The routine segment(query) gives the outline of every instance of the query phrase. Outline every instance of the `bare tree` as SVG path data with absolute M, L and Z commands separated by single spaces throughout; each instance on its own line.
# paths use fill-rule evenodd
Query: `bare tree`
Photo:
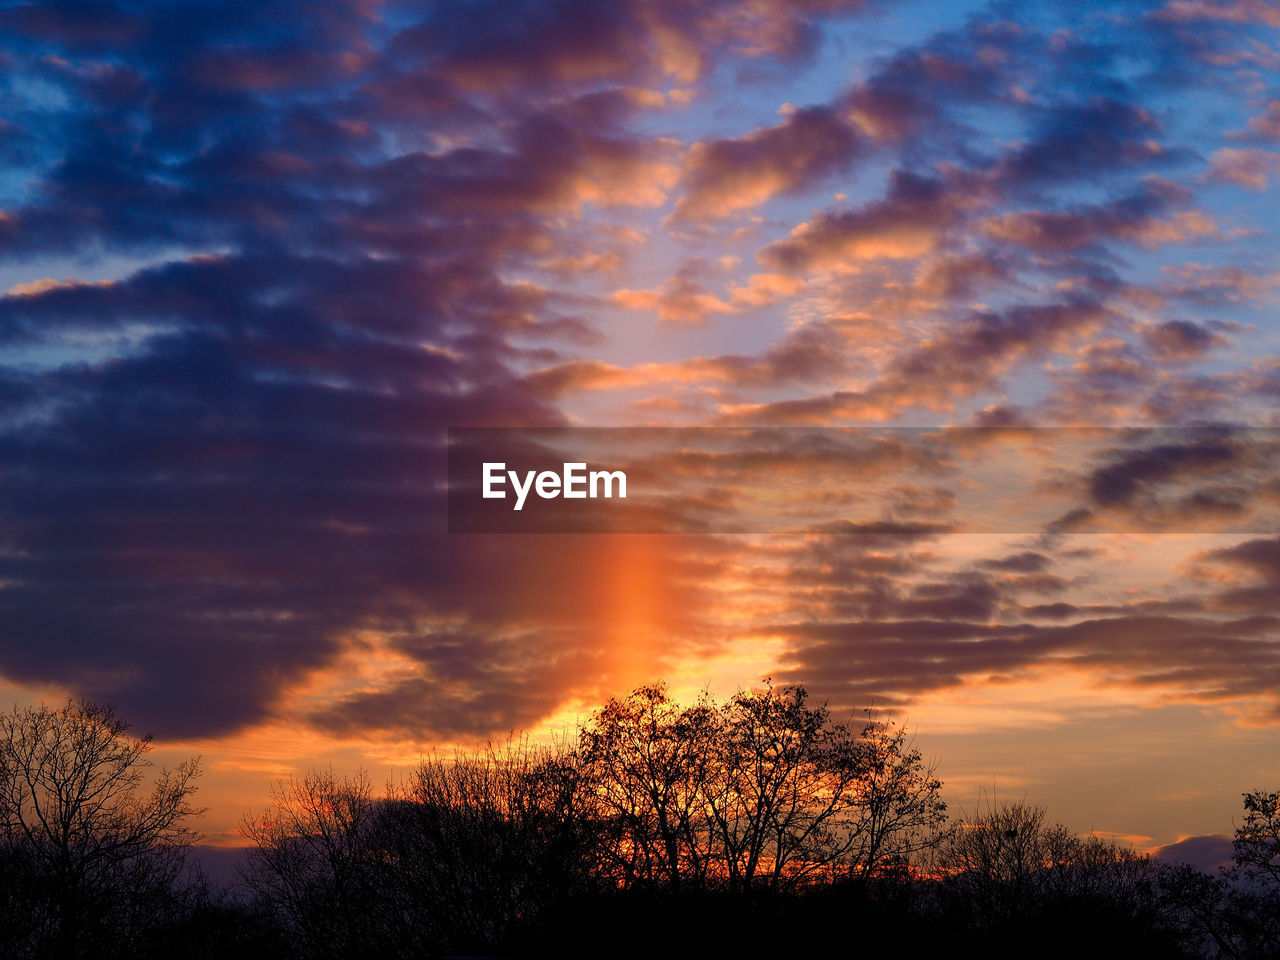
M 926 760 L 904 728 L 891 720 L 881 720 L 868 710 L 868 719 L 862 730 L 856 753 L 858 818 L 853 833 L 855 841 L 850 850 L 850 869 L 855 876 L 865 880 L 887 869 L 907 867 L 918 855 L 936 848 L 949 834 L 947 807 L 941 796 L 942 782 L 936 775 L 936 766 Z
M 152 763 L 147 757 L 153 738 L 132 736 L 113 708 L 73 699 L 62 706 L 17 706 L 0 716 L 0 836 L 10 868 L 21 872 L 44 908 L 32 917 L 33 939 L 52 946 L 57 956 L 77 956 L 108 934 L 99 929 L 126 915 L 133 905 L 128 897 L 172 879 L 181 861 L 175 856 L 196 838 L 186 827 L 187 819 L 200 813 L 191 804 L 200 768 L 196 757 L 171 770 L 162 769 L 154 776 L 149 793 L 143 791 Z
M 246 817 L 243 830 L 255 845 L 246 877 L 264 906 L 283 920 L 310 956 L 356 956 L 366 949 L 403 955 L 498 948 L 557 918 L 578 895 L 612 894 L 620 890 L 660 894 L 787 892 L 824 880 L 873 877 L 904 863 L 937 837 L 945 816 L 939 781 L 900 728 L 871 717 L 864 727 L 833 723 L 827 705 L 813 705 L 803 688 L 767 685 L 717 704 L 705 694 L 689 705 L 675 702 L 661 683 L 640 687 L 625 698 L 610 700 L 579 728 L 577 743 L 541 749 L 522 739 L 473 752 L 425 757 L 408 781 L 374 797 L 364 776 L 342 780 L 320 772 L 279 784 L 266 814 Z
M 393 791 L 386 819 L 387 849 L 394 851 L 397 895 L 405 898 L 404 911 L 417 914 L 416 926 L 436 931 L 440 942 L 452 949 L 469 949 L 500 941 L 520 920 L 535 916 L 548 904 L 562 900 L 578 889 L 585 872 L 576 756 L 564 747 L 538 747 L 521 738 L 468 754 L 432 755 L 423 759 L 405 787 Z
M 367 774 L 362 770 L 351 776 L 338 777 L 330 770 L 311 771 L 301 778 L 291 777 L 272 786 L 272 805 L 258 815 L 248 811 L 242 821 L 241 833 L 253 843 L 243 874 L 246 884 L 304 945 L 310 957 L 359 957 L 377 948 L 371 936 L 378 924 L 375 911 L 382 872 L 375 839 L 375 800 Z
M 979 925 L 995 925 L 1029 910 L 1036 901 L 1049 869 L 1068 861 L 1075 850 L 1075 837 L 1066 827 L 1047 823 L 1045 808 L 1023 802 L 995 805 L 959 824 L 940 851 L 941 868 L 949 877 L 950 888 L 965 900 Z
M 776 890 L 784 881 L 795 883 L 806 870 L 822 868 L 836 850 L 835 834 L 824 827 L 851 799 L 852 764 L 838 762 L 821 763 L 820 759 L 835 760 L 848 738 L 844 728 L 828 729 L 825 711 L 807 708 L 802 688 L 775 693 L 771 688 L 763 692 L 738 692 L 720 711 L 713 772 L 707 783 L 707 803 L 720 842 L 729 889 L 748 891 L 760 884 Z M 827 787 L 823 804 L 814 804 L 822 787 Z
M 1243 795 L 1244 821 L 1237 827 L 1233 840 L 1233 865 L 1219 877 L 1199 880 L 1199 885 L 1215 895 L 1211 909 L 1205 908 L 1204 899 L 1194 904 L 1187 891 L 1199 892 L 1185 876 L 1182 884 L 1171 886 L 1192 926 L 1208 938 L 1216 948 L 1217 955 L 1252 960 L 1280 956 L 1280 791 L 1255 790 Z
M 1243 794 L 1244 820 L 1235 830 L 1233 865 L 1212 876 L 1186 864 L 1168 868 L 1162 878 L 1162 893 L 1185 939 L 1203 956 L 1258 960 L 1280 956 L 1280 791 L 1256 790 Z
M 640 688 L 623 700 L 612 700 L 581 730 L 587 797 L 603 836 L 602 863 L 621 886 L 660 886 L 675 892 L 690 888 L 724 888 L 734 892 L 790 889 L 818 878 L 855 875 L 865 879 L 891 865 L 900 865 L 938 839 L 947 819 L 939 781 L 900 728 L 871 717 L 861 730 L 832 721 L 827 705 L 811 705 L 803 687 L 774 688 L 767 680 L 762 690 L 740 692 L 719 706 L 704 696 L 691 706 L 679 707 L 659 684 Z
M 856 733 L 844 724 L 832 723 L 826 705 L 810 706 L 803 686 L 775 690 L 767 681 L 762 690 L 737 693 L 720 709 L 716 759 L 707 800 L 720 835 L 730 889 L 789 889 L 814 877 L 845 872 L 850 852 L 857 847 L 864 818 L 863 803 L 867 754 Z
M 668 697 L 664 684 L 642 686 L 623 700 L 611 699 L 580 732 L 587 813 L 599 827 L 600 868 L 623 887 L 664 887 L 676 892 L 705 883 L 712 851 L 705 788 L 710 771 L 716 722 L 713 708 L 704 701 L 684 709 Z
M 1079 836 L 1064 825 L 1048 822 L 1044 808 L 1023 801 L 989 806 L 959 825 L 941 849 L 940 865 L 945 875 L 940 888 L 944 900 L 977 942 L 1019 944 L 1032 934 L 1056 937 L 1060 948 L 1075 956 L 1091 930 L 1122 955 L 1141 948 L 1159 956 L 1181 956 L 1188 939 L 1161 892 L 1169 874 L 1155 859 L 1097 836 Z

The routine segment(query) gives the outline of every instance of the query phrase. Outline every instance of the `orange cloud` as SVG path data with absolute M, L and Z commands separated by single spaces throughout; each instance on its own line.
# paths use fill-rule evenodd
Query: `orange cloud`
M 933 250 L 971 201 L 962 191 L 952 190 L 942 181 L 902 171 L 895 171 L 887 197 L 857 210 L 848 212 L 827 212 L 794 228 L 787 237 L 764 248 L 758 255 L 761 264 L 781 272 L 801 272 L 811 269 L 832 269 L 866 260 L 916 258 Z
M 832 108 L 818 107 L 799 110 L 791 109 L 783 123 L 736 138 L 695 142 L 687 156 L 682 180 L 684 189 L 672 218 L 678 222 L 724 218 L 734 212 L 756 208 L 776 195 L 797 191 L 848 166 L 857 151 L 857 138 L 847 122 Z
M 1267 189 L 1269 176 L 1280 169 L 1280 154 L 1263 150 L 1251 149 L 1221 149 L 1214 152 L 1210 158 L 1211 166 L 1205 177 L 1211 180 L 1233 183 L 1251 190 L 1260 191 Z

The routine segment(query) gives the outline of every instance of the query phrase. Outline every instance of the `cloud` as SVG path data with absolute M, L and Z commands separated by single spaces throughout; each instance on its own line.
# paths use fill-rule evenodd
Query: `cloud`
M 1160 15 L 1059 32 L 1053 10 L 984 12 L 908 45 L 890 43 L 837 78 L 826 69 L 844 39 L 830 25 L 868 8 L 832 0 L 467 2 L 393 11 L 374 3 L 234 2 L 146 10 L 56 2 L 7 7 L 1 241 L 13 275 L 0 304 L 0 612 L 7 629 L 0 672 L 19 683 L 65 685 L 108 700 L 162 736 L 214 736 L 279 716 L 338 735 L 467 738 L 536 723 L 567 704 L 764 638 L 794 677 L 817 678 L 842 695 L 908 698 L 977 676 L 1052 667 L 1265 716 L 1274 679 L 1273 580 L 1266 540 L 1196 560 L 1221 580 L 1172 580 L 1160 605 L 1092 601 L 1060 544 L 952 557 L 943 539 L 962 492 L 935 476 L 912 476 L 884 491 L 884 516 L 796 544 L 452 538 L 442 528 L 445 426 L 606 422 L 617 416 L 747 424 L 954 418 L 1003 425 L 1050 417 L 1268 415 L 1280 375 L 1252 315 L 1275 294 L 1269 267 L 1230 244 L 1268 222 L 1252 208 L 1225 212 L 1201 172 L 1256 188 L 1272 127 L 1263 56 L 1243 37 L 1268 11 L 1254 3 L 1170 3 Z M 1072 508 L 1119 515 L 1156 502 L 1165 518 L 1221 517 L 1271 496 L 1260 460 L 1215 458 L 1205 450 L 1121 452 L 1071 478 Z M 850 459 L 801 448 L 776 459 L 780 476 L 853 469 Z M 642 359 L 627 352 L 641 310 L 669 325 Z M 384 652 L 396 669 L 365 684 L 337 674 Z M 855 491 L 835 483 L 812 508 L 841 521 Z M 1210 239 L 1209 262 L 1175 263 L 1173 245 Z M 1254 115 L 1246 134 L 1213 132 L 1213 117 Z M 766 115 L 796 89 L 815 105 Z M 328 702 L 306 700 L 318 677 L 336 684 Z M 1158 107 L 1186 100 L 1201 120 Z M 1248 363 L 1232 370 L 1226 337 Z M 750 470 L 762 453 L 721 464 Z
M 1266 190 L 1269 176 L 1280 168 L 1280 154 L 1257 149 L 1221 149 L 1214 152 L 1210 159 L 1211 165 L 1206 175 L 1209 180 L 1231 183 L 1256 191 Z
M 1019 187 L 1080 177 L 1103 176 L 1128 168 L 1147 168 L 1167 161 L 1170 153 L 1158 142 L 1163 128 L 1155 115 L 1137 104 L 1113 97 L 1096 96 L 1083 103 L 1068 103 L 1044 112 L 1032 139 L 1008 152 L 995 167 L 994 174 L 1000 181 Z
M 989 255 L 955 255 L 926 260 L 922 263 L 914 284 L 914 292 L 924 297 L 954 300 L 970 297 L 987 288 L 1012 284 L 1014 275 L 1007 265 Z
M 1179 361 L 1199 358 L 1215 347 L 1225 346 L 1228 341 L 1222 334 L 1190 321 L 1167 321 L 1144 329 L 1144 339 L 1149 348 L 1161 361 Z
M 710 264 L 697 257 L 685 261 L 672 277 L 659 289 L 618 289 L 609 295 L 609 301 L 626 309 L 656 312 L 659 322 L 680 325 L 699 325 L 720 314 L 730 314 L 772 305 L 792 297 L 804 288 L 803 280 L 790 276 L 766 273 L 752 274 L 745 284 L 734 284 L 723 298 L 710 291 L 704 283 L 716 274 Z
M 1249 120 L 1249 128 L 1257 134 L 1266 138 L 1280 140 L 1280 100 L 1271 100 L 1262 114 Z
M 1151 484 L 1163 483 L 1190 476 L 1215 474 L 1225 467 L 1238 461 L 1239 453 L 1232 443 L 1209 439 L 1187 444 L 1163 444 L 1133 452 L 1126 452 L 1113 462 L 1092 472 L 1089 483 L 1089 493 L 1094 502 L 1101 507 L 1128 506 Z
M 1057 486 L 1065 494 L 1078 487 L 1078 505 L 1068 510 L 1049 527 L 1060 532 L 1119 528 L 1159 532 L 1204 531 L 1219 529 L 1250 531 L 1269 529 L 1277 495 L 1270 474 L 1279 451 L 1265 431 L 1203 427 L 1184 431 L 1170 428 L 1129 431 L 1117 445 L 1082 458 L 1090 464 L 1086 470 L 1064 474 Z
M 1080 298 L 1055 304 L 1014 306 L 1002 312 L 974 312 L 930 338 L 891 358 L 882 374 L 861 391 L 838 391 L 830 395 L 756 405 L 745 405 L 725 412 L 737 422 L 764 424 L 799 423 L 827 423 L 860 419 L 889 420 L 897 411 L 914 406 L 949 410 L 958 398 L 972 395 L 991 388 L 1005 372 L 1027 359 L 1041 356 L 1101 326 L 1108 319 L 1108 311 L 1096 301 Z
M 1280 719 L 1272 684 L 1280 666 L 1271 637 L 1280 624 L 1275 617 L 1218 620 L 1202 617 L 1153 616 L 1132 612 L 1117 616 L 1086 619 L 1065 625 L 996 624 L 965 617 L 966 611 L 981 615 L 993 609 L 988 586 L 950 602 L 889 594 L 860 577 L 846 593 L 855 608 L 870 602 L 882 604 L 868 620 L 798 621 L 769 628 L 794 643 L 787 679 L 808 678 L 818 692 L 852 708 L 873 702 L 906 705 L 928 692 L 961 686 L 988 676 L 1026 675 L 1038 668 L 1079 672 L 1136 694 L 1162 691 L 1181 700 L 1208 704 L 1253 703 L 1251 718 L 1272 724 Z M 1040 609 L 1041 615 L 1070 616 L 1072 611 L 1055 605 Z
M 721 56 L 801 61 L 816 49 L 815 19 L 857 12 L 858 3 L 471 4 L 389 19 L 368 4 L 279 3 L 154 12 L 145 19 L 104 7 L 18 5 L 0 15 L 17 42 L 10 65 L 28 77 L 16 96 L 12 131 L 26 186 L 6 196 L 0 244 L 20 258 L 113 251 L 122 261 L 109 281 L 22 279 L 0 301 L 0 337 L 13 361 L 0 368 L 0 580 L 8 636 L 0 671 L 19 682 L 63 684 L 111 701 L 166 737 L 219 735 L 272 716 L 368 633 L 397 639 L 408 672 L 389 699 L 348 693 L 310 719 L 326 729 L 429 727 L 443 735 L 486 734 L 494 724 L 531 723 L 604 675 L 639 682 L 640 665 L 590 653 L 606 632 L 626 651 L 648 630 L 703 641 L 687 612 L 707 606 L 687 591 L 716 554 L 709 545 L 685 560 L 636 549 L 627 576 L 653 562 L 652 591 L 639 601 L 597 544 L 555 542 L 558 564 L 543 563 L 532 539 L 515 553 L 482 538 L 451 543 L 443 529 L 444 424 L 565 423 L 546 375 L 525 379 L 530 368 L 612 375 L 607 364 L 564 365 L 565 350 L 595 345 L 600 331 L 579 315 L 583 300 L 530 279 L 623 269 L 622 258 L 595 250 L 580 222 L 598 211 L 635 211 L 665 205 L 681 174 L 682 143 L 630 129 L 634 114 L 689 102 L 692 94 L 668 83 L 700 80 Z M 764 359 L 728 355 L 697 361 L 703 373 L 727 379 L 780 380 L 831 367 L 809 333 Z M 796 294 L 795 279 L 761 273 L 729 287 L 727 310 L 753 310 Z M 687 319 L 699 303 L 695 269 L 667 292 L 666 310 Z M 431 690 L 440 712 L 406 717 L 405 694 Z M 593 609 L 561 584 L 575 581 L 606 602 Z M 815 154 L 815 168 L 837 161 L 839 146 Z M 793 120 L 805 135 L 821 109 Z M 545 659 L 551 630 L 564 656 Z
M 72 48 L 101 48 L 115 45 L 127 46 L 135 42 L 148 31 L 145 18 L 131 15 L 111 4 L 88 6 L 78 4 L 54 5 L 24 3 L 9 7 L 4 11 L 1 20 L 20 33 L 48 42 L 67 45 Z
M 1238 24 L 1261 23 L 1271 26 L 1280 26 L 1280 13 L 1266 0 L 1170 0 L 1157 13 L 1158 18 L 1174 21 L 1218 21 Z
M 839 332 L 824 324 L 813 324 L 799 327 L 759 356 L 727 354 L 710 357 L 696 357 L 669 363 L 654 363 L 625 367 L 593 361 L 571 361 L 534 371 L 525 378 L 525 384 L 543 396 L 557 398 L 579 391 L 643 388 L 652 390 L 699 384 L 726 384 L 735 388 L 765 388 L 835 377 L 846 371 L 848 362 L 840 353 L 843 339 Z
M 780 125 L 751 132 L 739 138 L 724 138 L 694 143 L 689 150 L 682 179 L 684 185 L 672 217 L 677 221 L 719 219 L 745 209 L 755 209 L 776 195 L 792 193 L 815 185 L 818 181 L 847 169 L 858 152 L 858 137 L 845 118 L 830 106 L 791 110 Z
M 1138 192 L 1111 203 L 1086 205 L 1063 211 L 1024 211 L 1004 213 L 988 219 L 981 224 L 982 229 L 996 239 L 1043 253 L 1069 253 L 1092 247 L 1107 240 L 1122 240 L 1153 248 L 1168 243 L 1183 243 L 1218 234 L 1218 228 L 1204 213 L 1193 210 L 1170 210 L 1176 205 L 1186 204 L 1186 192 L 1164 181 L 1150 181 Z
M 585 83 L 621 76 L 650 79 L 668 78 L 684 85 L 700 80 L 716 57 L 726 51 L 745 57 L 801 58 L 812 53 L 815 41 L 812 16 L 857 12 L 863 5 L 855 0 L 807 0 L 801 3 L 725 1 L 695 6 L 665 0 L 655 3 L 623 2 L 605 5 L 569 0 L 552 3 L 504 3 L 488 0 L 436 9 L 421 22 L 400 32 L 392 51 L 431 59 L 440 74 L 465 87 L 486 90 L 504 86 L 538 86 Z
M 1245 541 L 1235 546 L 1207 552 L 1200 558 L 1205 563 L 1223 565 L 1247 581 L 1240 586 L 1229 577 L 1225 588 L 1214 599 L 1215 605 L 1221 609 L 1236 612 L 1264 613 L 1274 611 L 1277 604 L 1277 590 L 1280 586 L 1280 538 L 1258 538 Z
M 1224 835 L 1215 834 L 1183 837 L 1177 841 L 1156 848 L 1152 853 L 1158 859 L 1177 864 L 1189 864 L 1206 873 L 1214 874 L 1221 868 L 1230 867 L 1234 862 L 1234 850 L 1231 838 Z
M 966 203 L 964 198 L 949 190 L 943 181 L 899 170 L 894 172 L 885 198 L 848 213 L 827 212 L 794 228 L 786 238 L 775 242 L 759 252 L 760 263 L 779 272 L 798 272 L 852 265 L 861 260 L 917 258 L 932 251 L 940 242 L 947 228 L 957 221 Z
M 1265 300 L 1280 282 L 1280 275 L 1247 269 L 1239 266 L 1188 263 L 1167 266 L 1163 269 L 1169 278 L 1161 287 L 1166 295 L 1206 305 L 1214 306 Z
M 1052 563 L 1051 558 L 1041 553 L 1030 551 L 1020 553 L 984 562 L 983 566 L 988 569 L 1005 572 L 1028 573 L 1040 573 L 1047 569 Z
M 685 262 L 660 290 L 641 290 L 619 289 L 609 297 L 612 302 L 627 309 L 655 311 L 660 323 L 695 325 L 705 322 L 713 315 L 733 312 L 734 306 L 710 293 L 701 281 L 709 274 L 709 266 L 703 261 L 695 259 Z

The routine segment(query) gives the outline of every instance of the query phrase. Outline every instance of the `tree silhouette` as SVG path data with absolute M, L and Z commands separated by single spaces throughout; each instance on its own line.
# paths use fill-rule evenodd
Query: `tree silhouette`
M 958 825 L 939 851 L 938 863 L 944 876 L 938 890 L 944 912 L 958 920 L 963 937 L 993 949 L 1016 947 L 1020 953 L 1029 937 L 1045 938 L 1051 956 L 1076 956 L 1103 943 L 1109 955 L 1186 956 L 1179 944 L 1178 925 L 1162 901 L 1163 866 L 1152 858 L 1096 836 L 1079 836 L 1063 825 L 1049 822 L 1044 808 L 1024 801 L 991 805 Z
M 716 727 L 713 709 L 704 701 L 684 709 L 668 697 L 664 685 L 644 685 L 623 699 L 610 699 L 580 732 L 587 811 L 597 828 L 600 869 L 622 886 L 648 888 L 663 886 L 677 893 L 688 887 L 698 887 L 705 881 L 713 847 L 708 828 L 706 786 L 713 765 L 712 752 Z
M 720 710 L 715 773 L 708 800 L 722 845 L 731 889 L 764 886 L 772 890 L 797 883 L 808 874 L 822 871 L 841 857 L 852 845 L 854 831 L 849 821 L 857 805 L 856 785 L 861 775 L 861 752 L 847 727 L 830 724 L 825 708 L 809 708 L 803 687 L 776 692 L 769 688 L 762 692 L 739 692 Z
M 803 687 L 774 688 L 767 682 L 761 690 L 741 692 L 718 706 L 705 696 L 685 708 L 671 700 L 662 685 L 643 686 L 623 700 L 610 700 L 582 729 L 580 739 L 588 806 L 600 830 L 602 867 L 620 886 L 653 889 L 723 889 L 733 892 L 789 890 L 822 877 L 869 876 L 891 864 L 900 865 L 936 840 L 947 819 L 939 781 L 900 728 L 871 718 L 860 730 L 833 721 L 825 705 L 812 706 Z
M 536 746 L 524 739 L 514 739 L 468 755 L 424 757 L 405 786 L 392 792 L 383 823 L 397 878 L 392 896 L 402 899 L 404 911 L 416 913 L 415 926 L 434 932 L 439 942 L 459 951 L 499 941 L 524 918 L 537 916 L 548 904 L 564 899 L 581 889 L 589 873 L 583 849 L 583 830 L 576 758 L 572 750 Z
M 899 724 L 870 714 L 860 723 L 839 723 L 800 686 L 776 688 L 768 682 L 718 703 L 706 693 L 683 705 L 657 683 L 607 702 L 579 726 L 575 740 L 544 747 L 519 737 L 472 752 L 429 755 L 405 781 L 376 794 L 366 777 L 315 772 L 277 784 L 269 810 L 245 819 L 244 832 L 254 844 L 246 874 L 261 914 L 274 918 L 283 940 L 301 957 L 428 956 L 442 953 L 595 956 L 605 941 L 612 956 L 650 956 L 677 941 L 686 954 L 720 951 L 807 957 L 839 950 L 853 923 L 866 949 L 899 949 L 905 922 L 922 952 L 977 944 L 991 956 L 1022 955 L 1031 941 L 1044 956 L 1075 956 L 1102 943 L 1106 954 L 1267 956 L 1263 901 L 1237 895 L 1225 881 L 1191 876 L 1101 838 L 1078 836 L 1030 803 L 993 805 L 962 822 L 949 822 L 938 776 Z M 1247 836 L 1260 870 L 1275 812 L 1264 794 L 1252 805 Z
M 1163 891 L 1188 939 L 1196 943 L 1202 954 L 1248 960 L 1271 960 L 1280 955 L 1280 792 L 1259 790 L 1243 794 L 1244 817 L 1233 838 L 1233 865 L 1217 875 L 1204 874 L 1188 865 L 1169 870 Z
M 1210 875 L 1188 864 L 1170 865 L 1161 878 L 1161 898 L 1181 936 L 1199 956 L 1231 958 L 1238 960 L 1274 960 L 1280 953 L 1280 793 L 1260 789 L 1243 795 L 1245 818 L 1235 831 L 1233 865 Z
M 332 770 L 317 770 L 276 783 L 268 809 L 245 814 L 240 831 L 253 843 L 243 874 L 260 907 L 277 918 L 306 956 L 342 958 L 393 955 L 414 956 L 477 947 L 500 941 L 515 924 L 570 893 L 580 875 L 575 800 L 576 783 L 571 753 L 536 747 L 522 739 L 467 755 L 425 757 L 407 782 L 376 795 L 365 772 L 339 778 Z
M 1234 858 L 1237 866 L 1249 880 L 1261 887 L 1272 889 L 1280 896 L 1280 792 L 1260 790 L 1244 794 L 1245 820 L 1237 829 L 1233 840 Z
M 857 819 L 853 835 L 856 843 L 851 847 L 851 865 L 856 877 L 865 880 L 887 869 L 906 867 L 919 855 L 935 848 L 949 836 L 947 807 L 941 796 L 942 782 L 936 775 L 936 766 L 928 763 L 902 727 L 891 721 L 882 721 L 870 712 L 857 747 Z
M 59 707 L 17 706 L 0 716 L 0 835 L 7 875 L 24 886 L 7 894 L 25 900 L 29 918 L 23 949 L 37 955 L 75 956 L 104 953 L 106 942 L 123 938 L 131 911 L 155 909 L 143 901 L 170 886 L 180 866 L 182 850 L 194 840 L 184 821 L 199 813 L 190 803 L 199 773 L 198 759 L 188 760 L 173 770 L 159 770 L 148 794 L 143 791 L 150 763 L 151 737 L 133 737 L 112 708 L 74 699 Z
M 241 833 L 254 843 L 242 874 L 249 888 L 305 947 L 308 956 L 357 958 L 377 951 L 378 922 L 375 916 L 382 868 L 376 857 L 375 825 L 376 799 L 364 770 L 348 777 L 337 777 L 330 768 L 283 781 L 273 786 L 271 807 L 257 815 L 250 811 L 242 820 Z

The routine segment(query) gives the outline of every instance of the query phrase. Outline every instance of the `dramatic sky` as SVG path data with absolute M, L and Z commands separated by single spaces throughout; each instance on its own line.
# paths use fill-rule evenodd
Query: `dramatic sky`
M 403 3 L 355 0 L 86 3 L 0 3 L 0 693 L 5 701 L 88 693 L 158 737 L 161 758 L 203 755 L 207 835 L 220 843 L 275 776 L 315 763 L 366 764 L 378 780 L 432 745 L 469 745 L 514 729 L 560 731 L 604 697 L 662 677 L 682 696 L 775 680 L 805 683 L 842 716 L 871 704 L 909 720 L 958 805 L 973 809 L 980 794 L 1045 802 L 1053 818 L 1150 846 L 1229 830 L 1243 789 L 1280 785 L 1280 536 L 1263 515 L 1280 503 L 1272 432 L 1097 433 L 1088 463 L 1046 450 L 1039 427 L 1280 426 L 1280 202 L 1280 6 L 1269 0 L 1074 3 L 852 0 L 564 0 Z M 845 520 L 850 488 L 873 489 L 874 525 L 848 534 L 447 534 L 444 443 L 449 426 L 769 426 L 788 448 L 734 461 L 744 484 L 766 466 L 808 479 L 806 501 L 817 514 Z M 966 463 L 1039 462 L 1030 488 L 933 468 L 891 438 L 851 466 L 799 427 L 997 426 L 1012 448 L 967 450 Z M 1075 506 L 1041 526 L 998 522 L 1031 499 Z

